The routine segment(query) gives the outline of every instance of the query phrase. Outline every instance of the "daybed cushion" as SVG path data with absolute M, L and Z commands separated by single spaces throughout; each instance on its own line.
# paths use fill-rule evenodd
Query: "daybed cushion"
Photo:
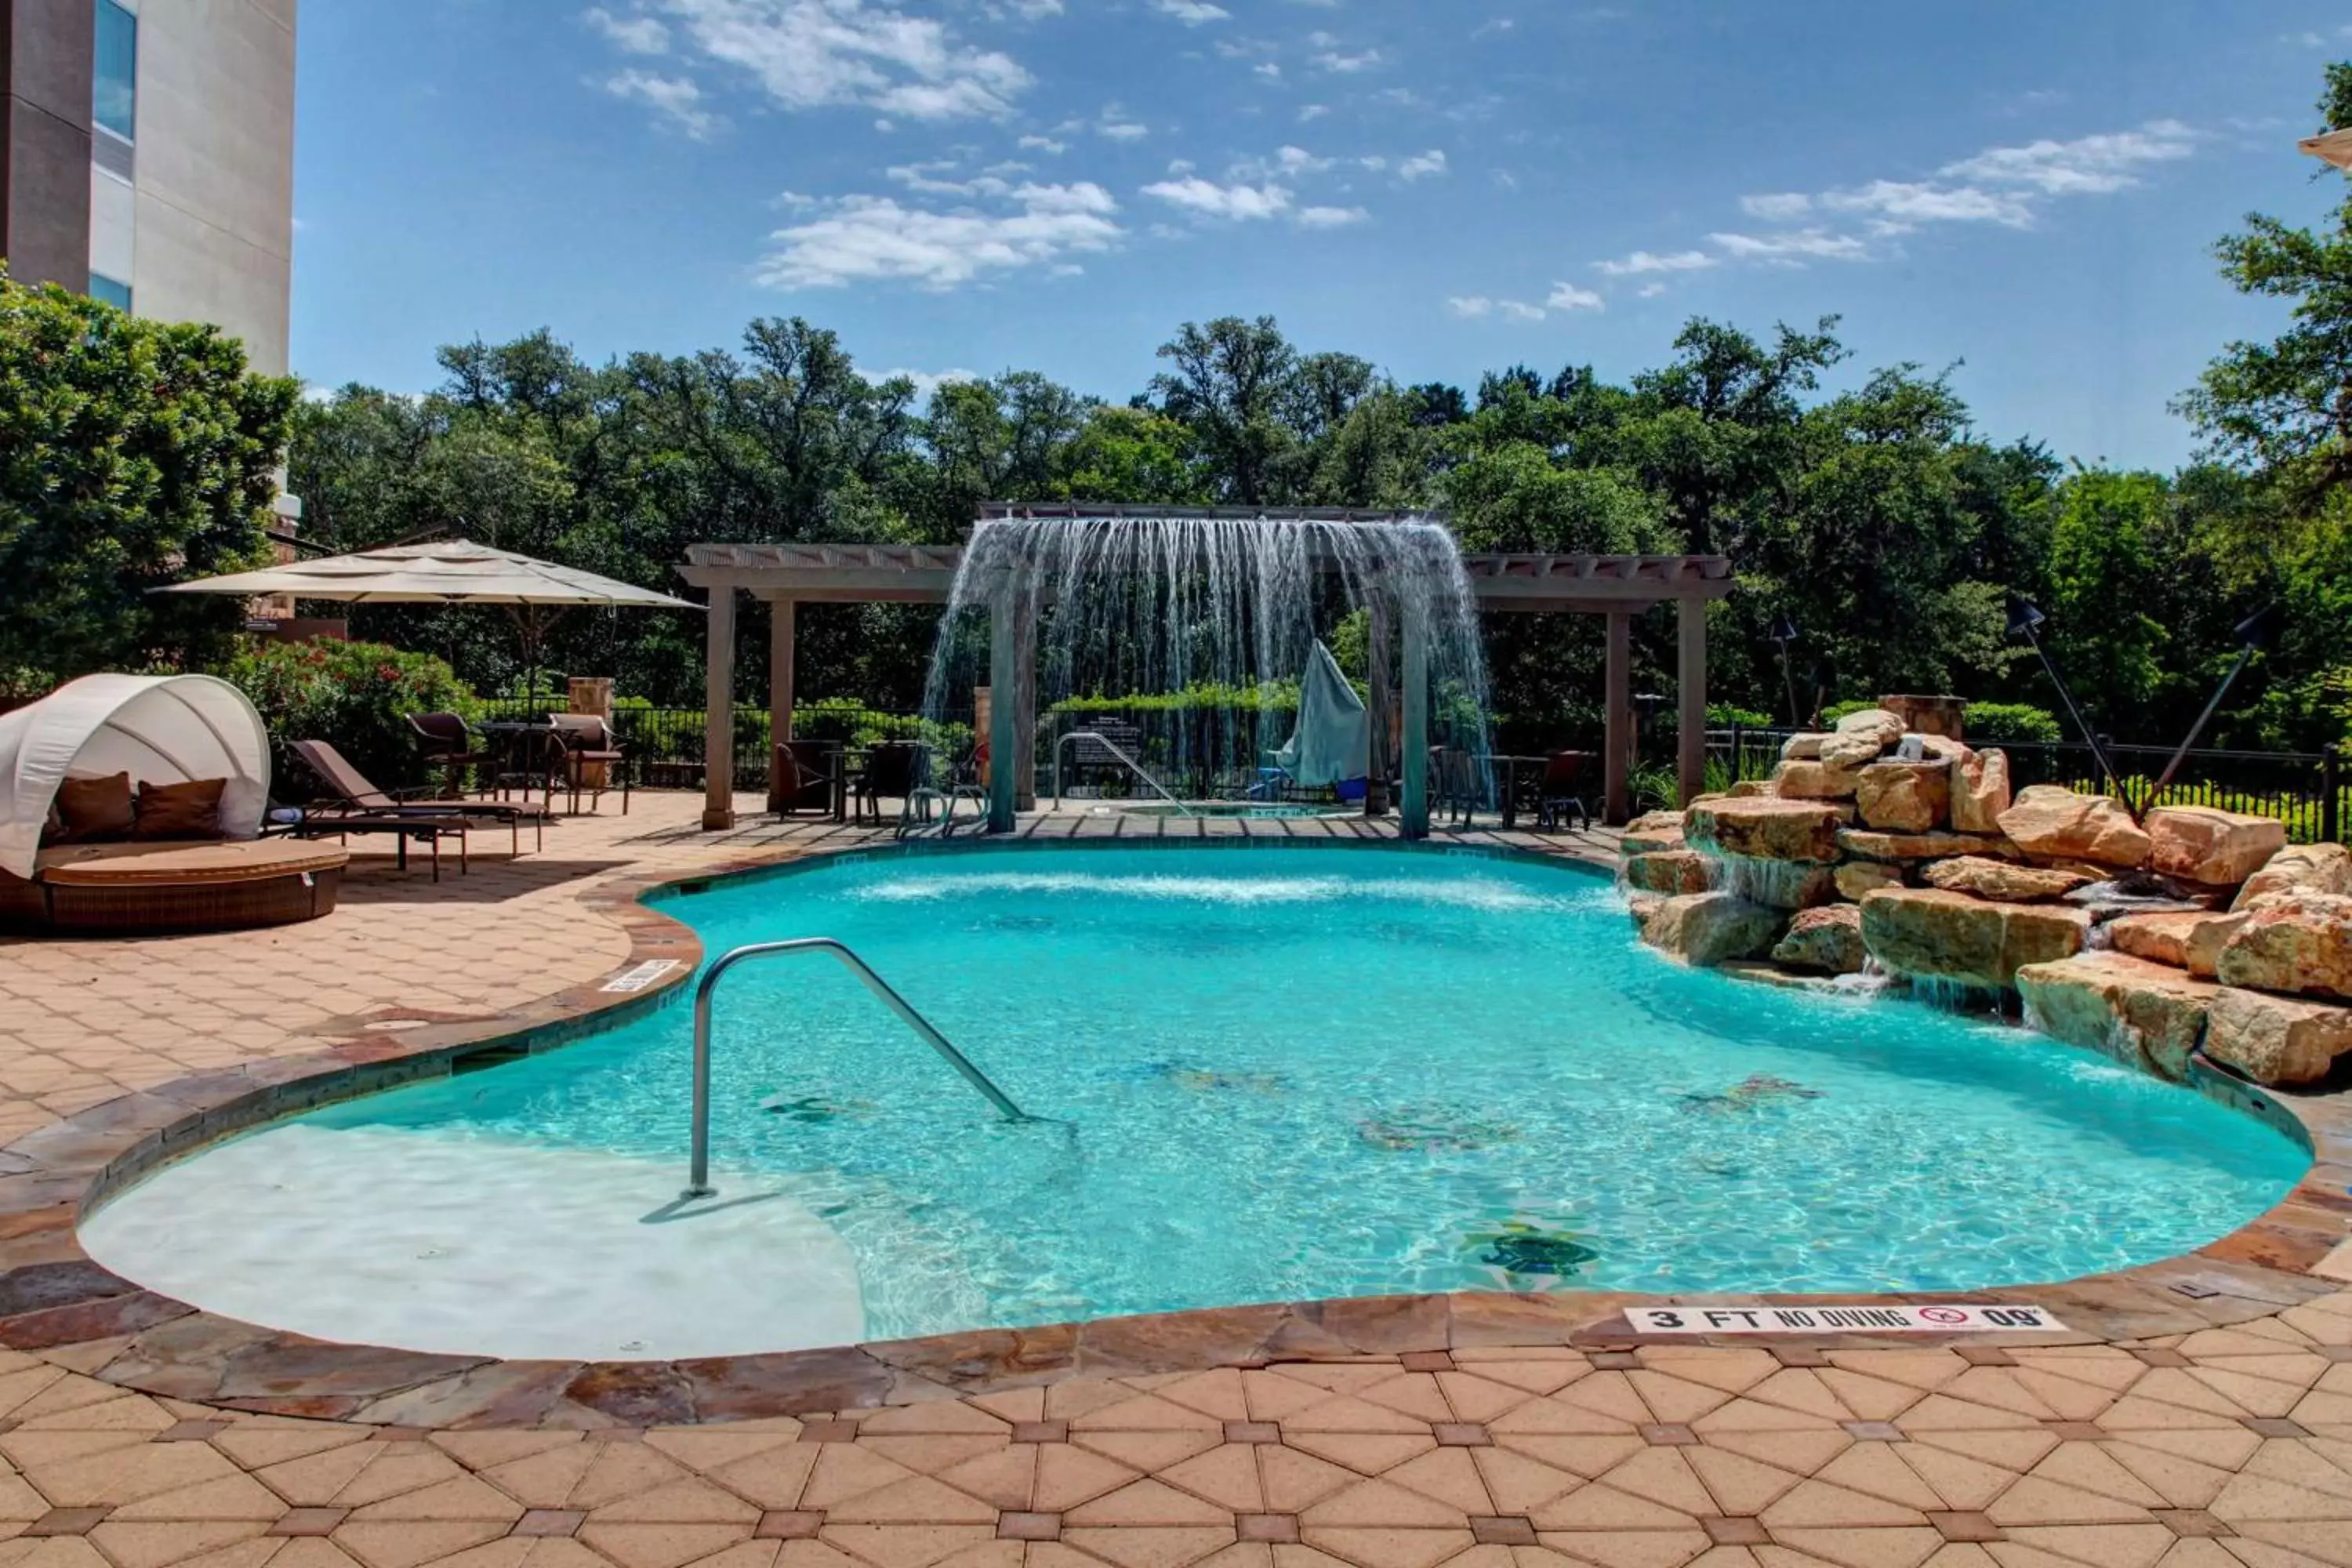
M 219 808 L 227 780 L 209 779 L 173 784 L 145 782 L 140 785 L 136 805 L 136 821 L 132 836 L 135 840 L 217 840 L 223 837 Z
M 54 801 L 62 827 L 55 841 L 61 844 L 81 844 L 129 837 L 136 823 L 135 799 L 128 771 L 100 777 L 68 778 L 59 783 Z
M 204 885 L 261 879 L 338 868 L 348 863 L 349 852 L 341 847 L 275 838 L 236 842 L 150 842 L 62 847 L 40 853 L 36 879 L 59 886 L 92 886 L 132 884 Z

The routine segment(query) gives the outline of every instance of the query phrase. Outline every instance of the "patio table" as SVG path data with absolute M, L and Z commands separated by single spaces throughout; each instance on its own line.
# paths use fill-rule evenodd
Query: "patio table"
M 1516 782 L 1519 765 L 1546 764 L 1549 760 L 1549 755 L 1532 755 L 1493 754 L 1488 759 L 1498 773 L 1501 818 L 1501 826 L 1506 829 L 1515 828 L 1517 810 Z

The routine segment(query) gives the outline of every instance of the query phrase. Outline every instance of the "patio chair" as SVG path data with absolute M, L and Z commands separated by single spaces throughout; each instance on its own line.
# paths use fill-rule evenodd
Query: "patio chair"
M 869 813 L 874 826 L 883 826 L 881 800 L 894 797 L 901 801 L 900 820 L 902 826 L 917 809 L 915 794 L 926 783 L 928 762 L 926 747 L 912 742 L 884 742 L 868 748 L 863 771 L 856 777 L 856 805 L 852 818 L 862 823 Z
M 837 743 L 806 740 L 775 742 L 775 782 L 768 808 L 779 817 L 808 813 L 833 814 L 842 784 L 843 752 Z
M 445 798 L 460 799 L 465 770 L 470 767 L 486 767 L 497 761 L 497 754 L 479 743 L 470 725 L 461 715 L 452 712 L 435 712 L 409 715 L 407 721 L 419 739 L 420 748 L 427 763 L 443 769 Z
M 1449 813 L 1451 826 L 1459 827 L 1468 826 L 1479 798 L 1473 756 L 1465 749 L 1434 746 L 1432 750 L 1433 785 L 1432 809 Z
M 1595 754 L 1578 751 L 1561 751 L 1549 755 L 1538 793 L 1537 822 L 1538 831 L 1559 832 L 1562 817 L 1572 811 L 1585 831 L 1591 827 L 1592 814 L 1583 794 Z
M 464 803 L 461 810 L 419 799 L 420 791 L 389 792 L 375 786 L 329 742 L 298 741 L 291 746 L 297 756 L 331 793 L 320 805 L 305 809 L 305 819 L 348 821 L 357 818 L 398 816 L 502 822 L 509 826 L 514 854 L 520 856 L 519 827 L 522 820 L 531 820 L 535 829 L 535 848 L 542 848 L 547 809 L 536 804 L 479 801 Z
M 630 792 L 628 758 L 608 721 L 599 716 L 551 712 L 551 736 L 561 750 L 561 770 L 568 787 L 571 811 L 576 815 L 583 788 L 591 795 L 591 811 L 597 809 L 614 773 L 619 774 L 623 816 L 628 815 Z

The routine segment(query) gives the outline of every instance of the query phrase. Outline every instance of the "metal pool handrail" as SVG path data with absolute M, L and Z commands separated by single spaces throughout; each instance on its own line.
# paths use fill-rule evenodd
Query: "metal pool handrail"
M 695 998 L 691 1161 L 689 1184 L 680 1197 L 691 1200 L 713 1195 L 716 1190 L 709 1182 L 709 1136 L 712 996 L 718 982 L 733 966 L 742 961 L 808 952 L 826 952 L 853 972 L 867 988 L 1011 1121 L 1026 1122 L 1039 1120 L 1025 1114 L 940 1032 L 847 946 L 835 938 L 814 937 L 747 945 L 731 950 L 710 965 L 698 983 Z
M 1080 731 L 1066 733 L 1057 740 L 1054 754 L 1054 799 L 1056 811 L 1061 806 L 1063 796 L 1061 784 L 1064 751 L 1072 741 L 1090 740 L 1101 745 L 1139 778 L 1185 816 L 1198 816 L 1192 809 L 1167 790 L 1132 757 L 1114 742 L 1098 732 Z

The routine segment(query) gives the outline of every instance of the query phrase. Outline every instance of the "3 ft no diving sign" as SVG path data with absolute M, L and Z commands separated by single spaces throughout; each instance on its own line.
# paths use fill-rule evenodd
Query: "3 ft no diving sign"
M 1937 1305 L 1919 1306 L 1851 1306 L 1811 1308 L 1746 1307 L 1628 1308 L 1624 1317 L 1637 1334 L 1750 1334 L 1849 1332 L 2064 1332 L 2064 1325 L 2044 1310 L 2029 1306 Z

